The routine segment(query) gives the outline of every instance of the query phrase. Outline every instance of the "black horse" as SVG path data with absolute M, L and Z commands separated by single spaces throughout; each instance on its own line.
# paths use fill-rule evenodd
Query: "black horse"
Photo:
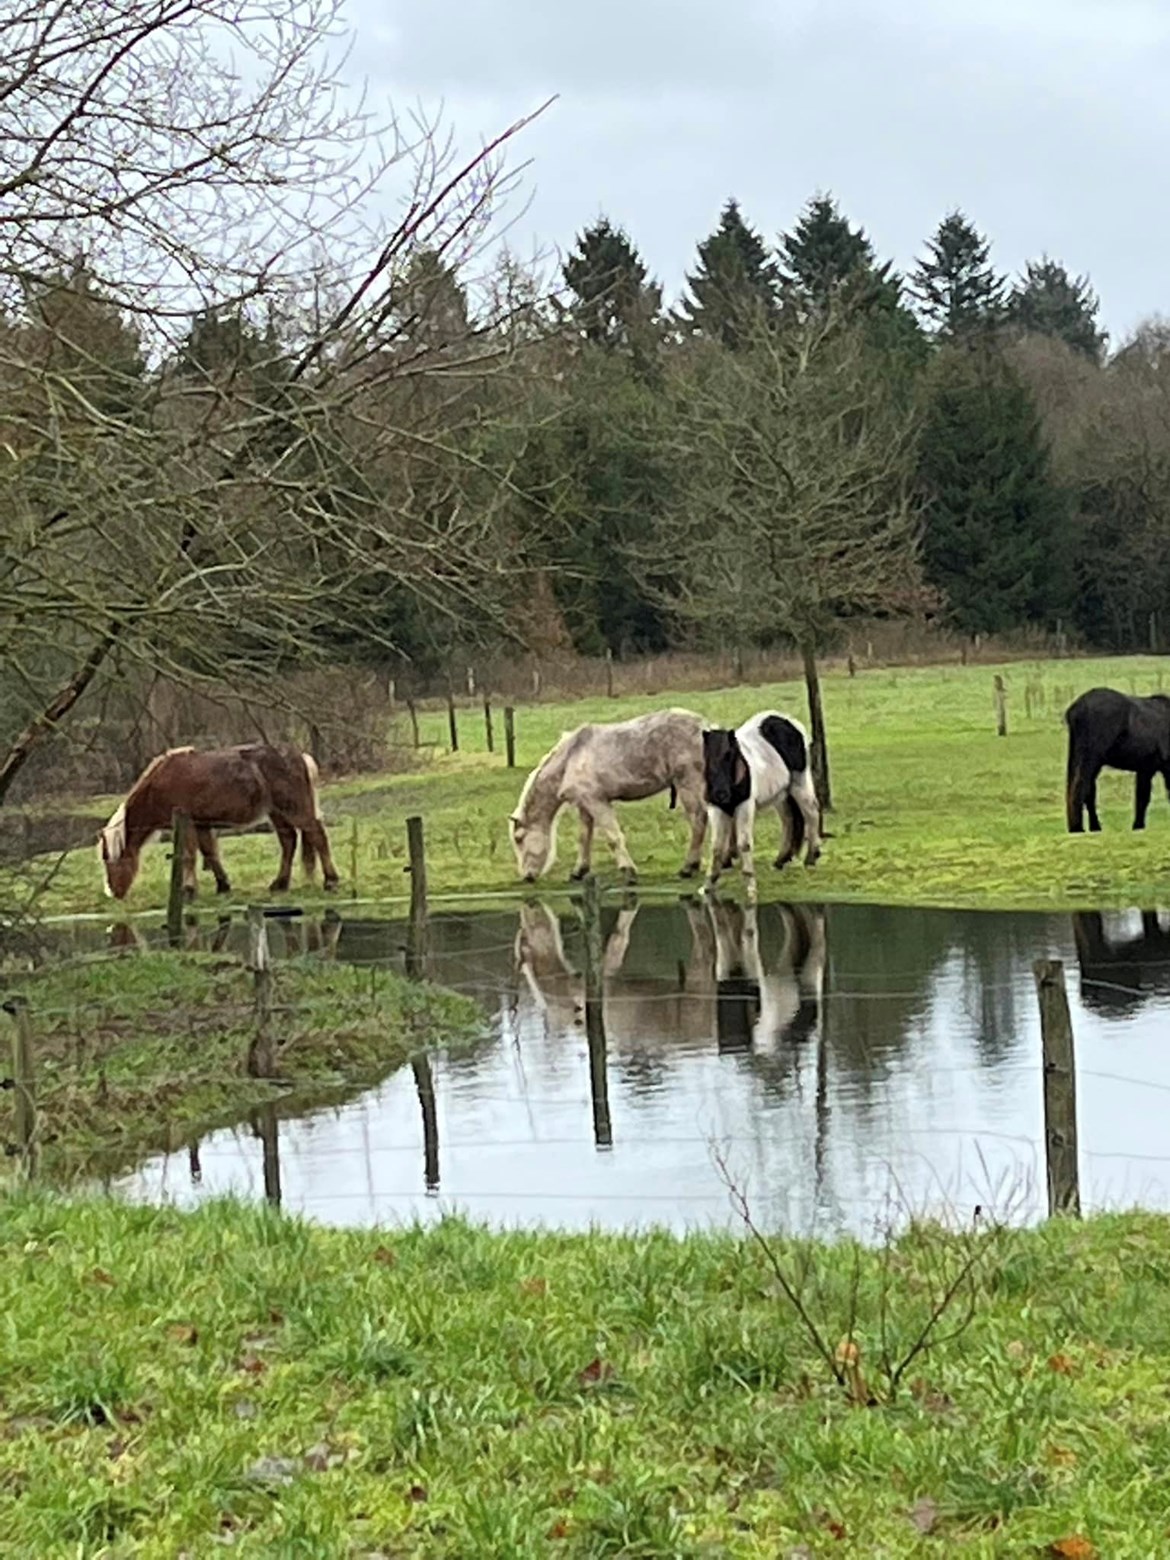
M 1144 829 L 1154 775 L 1161 773 L 1170 797 L 1170 696 L 1158 694 L 1139 698 L 1104 687 L 1091 689 L 1074 701 L 1064 713 L 1069 733 L 1066 798 L 1068 831 L 1083 832 L 1083 812 L 1088 811 L 1090 831 L 1101 830 L 1096 805 L 1096 784 L 1100 770 L 1106 766 L 1135 773 L 1135 806 L 1134 829 Z

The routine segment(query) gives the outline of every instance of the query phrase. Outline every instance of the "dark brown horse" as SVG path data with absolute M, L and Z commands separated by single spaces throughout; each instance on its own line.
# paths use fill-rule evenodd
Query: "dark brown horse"
M 294 748 L 256 744 L 203 752 L 190 747 L 171 749 L 152 760 L 99 835 L 99 853 L 103 866 L 107 893 L 120 900 L 126 896 L 138 872 L 142 848 L 169 827 L 176 811 L 186 812 L 191 820 L 183 862 L 184 893 L 189 900 L 196 895 L 196 849 L 215 878 L 218 893 L 230 893 L 231 885 L 220 859 L 215 829 L 248 827 L 268 817 L 279 840 L 282 854 L 280 870 L 270 886 L 272 893 L 288 890 L 299 830 L 304 871 L 310 876 L 320 858 L 325 889 L 333 889 L 339 881 L 320 811 L 316 788 L 318 773 L 313 757 Z
M 1082 832 L 1087 811 L 1091 831 L 1101 830 L 1096 804 L 1097 780 L 1101 769 L 1106 766 L 1135 773 L 1134 830 L 1144 829 L 1154 776 L 1161 774 L 1170 796 L 1170 697 L 1163 695 L 1131 696 L 1109 688 L 1094 688 L 1079 696 L 1064 713 L 1068 731 L 1066 798 L 1068 832 Z

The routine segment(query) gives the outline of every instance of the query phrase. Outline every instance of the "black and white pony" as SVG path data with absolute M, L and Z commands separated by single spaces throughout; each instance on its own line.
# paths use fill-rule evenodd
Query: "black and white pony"
M 755 901 L 757 890 L 753 852 L 754 823 L 758 808 L 775 806 L 783 824 L 783 843 L 774 865 L 782 869 L 805 845 L 805 865 L 812 866 L 820 856 L 820 809 L 809 766 L 809 740 L 804 727 L 794 719 L 775 710 L 756 713 L 736 729 L 708 729 L 703 732 L 705 786 L 712 839 L 711 862 L 707 884 L 713 886 L 730 861 L 733 847 L 739 851 L 749 901 Z

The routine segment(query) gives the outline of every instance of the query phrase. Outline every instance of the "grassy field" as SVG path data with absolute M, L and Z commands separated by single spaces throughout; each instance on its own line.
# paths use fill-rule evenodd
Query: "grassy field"
M 208 954 L 155 952 L 128 958 L 81 960 L 6 981 L 3 996 L 24 995 L 34 1048 L 41 1166 L 55 1175 L 117 1171 L 154 1149 L 171 1149 L 187 1142 L 196 1131 L 243 1119 L 258 1107 L 274 1104 L 281 1114 L 352 1094 L 388 1074 L 425 1046 L 469 1037 L 484 1026 L 483 1016 L 470 1001 L 436 988 L 411 983 L 386 971 L 363 971 L 311 959 L 281 962 L 273 972 L 271 1031 L 277 1046 L 273 1080 L 248 1077 L 244 1064 L 255 1029 L 251 975 L 239 959 Z M 0 1138 L 11 1143 L 13 1090 L 0 1097 Z
M 1165 1220 L 1127 1215 L 991 1236 L 971 1324 L 916 1361 L 893 1401 L 857 1403 L 835 1383 L 782 1300 L 758 1247 L 730 1237 L 492 1235 L 449 1221 L 428 1232 L 324 1231 L 261 1209 L 214 1203 L 195 1214 L 21 1195 L 0 1202 L 0 1552 L 41 1557 L 210 1555 L 336 1557 L 589 1557 L 1024 1555 L 1147 1557 L 1166 1553 L 1169 1540 L 1170 1261 Z M 876 1335 L 883 1303 L 888 1332 L 906 1342 L 935 1295 L 947 1237 L 923 1229 L 885 1251 L 810 1250 L 809 1306 L 833 1346 L 855 1290 L 860 1366 L 877 1386 Z
M 816 871 L 762 872 L 761 891 L 771 897 L 1022 907 L 1152 905 L 1162 899 L 1170 882 L 1170 810 L 1157 794 L 1144 836 L 1131 832 L 1132 779 L 1111 773 L 1102 779 L 1103 834 L 1070 838 L 1063 827 L 1064 708 L 1079 691 L 1102 682 L 1131 692 L 1156 692 L 1170 675 L 1162 658 L 1133 657 L 1093 661 L 1032 661 L 990 666 L 861 670 L 854 679 L 835 671 L 824 679 L 836 806 L 828 821 L 833 836 Z M 416 811 L 425 818 L 431 891 L 440 895 L 516 890 L 506 819 L 526 773 L 564 730 L 583 721 L 613 719 L 677 703 L 731 724 L 768 705 L 804 714 L 803 688 L 787 685 L 531 706 L 517 711 L 518 771 L 509 773 L 500 754 L 486 754 L 481 711 L 462 712 L 460 753 L 446 754 L 446 711 L 422 714 L 425 767 L 408 775 L 345 782 L 328 787 L 324 800 L 346 897 L 399 898 L 404 894 L 405 816 Z M 644 888 L 672 888 L 685 843 L 685 824 L 662 797 L 621 809 Z M 92 849 L 67 857 L 44 904 L 46 911 L 109 912 Z M 275 842 L 263 836 L 225 842 L 225 855 L 240 901 L 263 896 L 275 862 Z M 166 850 L 155 846 L 125 908 L 131 913 L 164 903 L 167 875 Z M 545 886 L 563 888 L 575 845 L 575 823 L 565 815 L 557 862 Z M 998 669 L 1008 686 L 1009 736 L 995 737 L 991 678 Z M 602 844 L 595 859 L 606 877 L 614 879 L 612 861 Z M 764 819 L 761 852 L 770 852 L 775 821 Z M 105 819 L 116 798 L 93 803 L 95 820 Z M 321 896 L 297 888 L 297 898 L 311 903 Z

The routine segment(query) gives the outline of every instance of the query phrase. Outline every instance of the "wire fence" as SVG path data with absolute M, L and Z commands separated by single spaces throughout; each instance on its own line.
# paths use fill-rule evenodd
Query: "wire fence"
M 452 1195 L 472 1209 L 681 1209 L 726 1203 L 726 1189 L 679 1173 L 709 1157 L 713 1140 L 760 1153 L 761 1122 L 744 1131 L 682 1130 L 677 1109 L 645 1128 L 629 1114 L 640 1070 L 670 1075 L 684 1056 L 714 1058 L 730 1068 L 701 1074 L 704 1099 L 715 1111 L 745 1108 L 745 1077 L 755 1103 L 793 1097 L 816 1124 L 808 1163 L 776 1165 L 776 1176 L 819 1181 L 829 1148 L 825 1120 L 851 1117 L 853 1095 L 881 1096 L 883 1079 L 920 1080 L 914 1118 L 898 1118 L 896 1158 L 920 1186 L 966 1148 L 1047 1189 L 1047 1211 L 1080 1208 L 1080 1165 L 1170 1165 L 1170 1154 L 1077 1143 L 1076 1085 L 1165 1094 L 1170 1080 L 1075 1062 L 1063 968 L 1058 963 L 974 981 L 949 993 L 950 1012 L 976 1034 L 998 1004 L 1020 1026 L 1019 998 L 1035 973 L 1041 1040 L 1031 1055 L 994 1043 L 990 1058 L 957 1060 L 933 1047 L 916 1060 L 909 1041 L 927 1025 L 933 997 L 929 984 L 830 968 L 823 911 L 807 906 L 772 907 L 781 937 L 764 957 L 755 911 L 708 901 L 680 906 L 691 936 L 690 953 L 641 976 L 624 968 L 635 909 L 625 904 L 603 939 L 597 885 L 563 918 L 541 905 L 475 915 L 432 914 L 424 893 L 401 920 L 364 922 L 329 910 L 319 917 L 265 908 L 158 928 L 122 921 L 102 945 L 77 947 L 51 935 L 7 984 L 13 1063 L 2 1081 L 11 1102 L 2 1132 L 9 1156 L 29 1175 L 70 1165 L 122 1170 L 148 1148 L 189 1152 L 191 1185 L 204 1183 L 189 1096 L 220 1099 L 219 1120 L 247 1117 L 260 1160 L 238 1155 L 227 1183 L 247 1186 L 257 1168 L 270 1201 L 284 1200 L 290 1120 L 327 1100 L 344 1110 L 404 1055 L 400 1029 L 421 1049 L 432 1014 L 424 992 L 447 985 L 479 1005 L 479 1037 L 458 1058 L 433 1060 L 420 1050 L 399 1077 L 413 1096 L 411 1141 L 314 1144 L 315 1175 L 332 1164 L 348 1184 L 305 1184 L 308 1204 L 378 1208 L 383 1167 L 422 1158 L 422 1194 L 440 1195 L 440 1156 L 462 1167 Z M 988 1120 L 929 1120 L 933 1096 L 973 1094 L 991 1078 L 1029 1100 L 1030 1131 L 1011 1131 Z M 1079 971 L 1082 1001 L 1096 993 L 1138 1004 L 1170 985 L 1170 958 L 1134 957 L 1137 980 Z M 620 1146 L 634 1178 L 587 1176 L 580 1186 L 557 1186 L 557 1155 L 580 1167 L 581 1150 L 609 1153 Z M 497 1186 L 465 1173 L 466 1162 L 489 1164 L 502 1155 L 528 1167 Z M 853 1171 L 847 1201 L 858 1214 L 876 1203 L 864 1168 Z M 459 1113 L 463 1095 L 473 1098 L 478 1120 Z

